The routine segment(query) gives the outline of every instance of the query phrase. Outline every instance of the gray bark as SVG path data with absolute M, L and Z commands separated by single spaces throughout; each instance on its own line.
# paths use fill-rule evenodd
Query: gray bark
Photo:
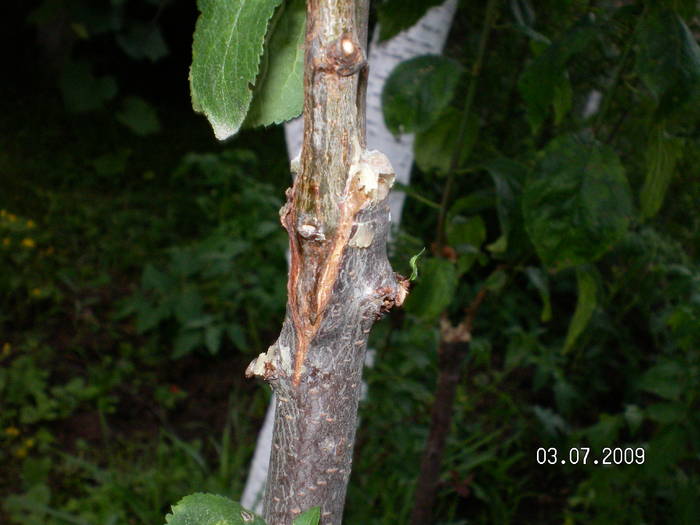
M 424 54 L 441 54 L 456 10 L 456 0 L 447 0 L 442 4 L 431 8 L 414 26 L 383 42 L 379 42 L 379 26 L 375 27 L 369 54 L 369 74 L 367 92 L 367 143 L 383 152 L 391 159 L 397 181 L 408 184 L 410 180 L 410 172 L 413 161 L 413 134 L 406 134 L 396 137 L 391 134 L 384 124 L 381 106 L 381 93 L 386 79 L 395 66 L 405 60 Z M 267 476 L 270 454 L 276 400 L 273 395 L 260 431 L 241 503 L 246 508 L 262 514 L 262 499 Z M 303 137 L 303 117 L 285 123 L 285 133 L 289 158 L 295 158 L 300 151 Z M 405 196 L 404 192 L 390 192 L 389 199 L 392 223 L 396 225 L 400 223 Z M 370 366 L 371 349 L 368 349 L 364 366 Z
M 276 409 L 268 483 L 264 503 L 264 515 L 269 525 L 289 525 L 295 517 L 310 507 L 320 506 L 323 525 L 340 524 L 351 466 L 363 362 L 369 331 L 375 320 L 393 306 L 403 303 L 408 283 L 392 271 L 386 255 L 386 240 L 389 224 L 387 197 L 394 178 L 393 170 L 383 153 L 365 150 L 364 105 L 367 73 L 365 60 L 367 3 L 348 0 L 308 0 L 304 90 L 304 141 L 293 187 L 287 192 L 287 203 L 280 211 L 281 221 L 290 236 L 290 259 L 287 313 L 278 341 L 251 363 L 246 373 L 264 378 L 276 393 Z

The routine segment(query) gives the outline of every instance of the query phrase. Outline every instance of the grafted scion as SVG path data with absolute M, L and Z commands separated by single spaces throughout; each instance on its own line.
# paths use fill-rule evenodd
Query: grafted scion
M 371 326 L 388 309 L 403 302 L 408 288 L 406 280 L 392 272 L 386 253 L 389 212 L 387 197 L 394 180 L 394 170 L 384 154 L 365 148 L 364 97 L 366 66 L 364 42 L 359 41 L 357 27 L 366 24 L 366 8 L 357 22 L 354 0 L 308 0 L 304 87 L 304 140 L 300 157 L 291 163 L 296 176 L 279 217 L 289 236 L 290 259 L 287 314 L 278 340 L 248 366 L 247 375 L 265 378 L 277 394 L 274 436 L 265 501 L 265 517 L 270 525 L 290 525 L 295 516 L 312 506 L 321 506 L 322 525 L 340 524 L 351 464 L 364 355 Z

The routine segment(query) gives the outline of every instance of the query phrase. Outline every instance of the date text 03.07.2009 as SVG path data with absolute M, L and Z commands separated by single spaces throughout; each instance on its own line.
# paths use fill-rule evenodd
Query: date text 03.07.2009
M 628 447 L 604 447 L 600 454 L 592 453 L 590 447 L 577 447 L 561 451 L 553 447 L 548 448 L 538 448 L 536 451 L 536 460 L 538 464 L 543 465 L 567 464 L 584 465 L 630 465 L 635 464 L 642 465 L 645 461 L 645 449 L 641 447 L 634 448 Z

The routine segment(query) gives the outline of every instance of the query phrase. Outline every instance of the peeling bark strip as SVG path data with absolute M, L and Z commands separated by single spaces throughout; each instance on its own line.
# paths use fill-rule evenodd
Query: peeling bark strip
M 394 179 L 393 169 L 383 153 L 365 150 L 364 103 L 367 73 L 365 55 L 367 16 L 367 0 L 308 0 L 304 90 L 304 140 L 300 159 L 291 164 L 297 175 L 279 216 L 290 237 L 290 257 L 287 314 L 278 340 L 249 365 L 246 375 L 262 377 L 270 383 L 277 398 L 273 446 L 263 513 L 269 525 L 290 525 L 294 518 L 310 507 L 321 506 L 322 525 L 340 525 L 351 464 L 364 355 L 371 326 L 387 309 L 402 303 L 407 291 L 407 281 L 392 272 L 386 253 L 386 239 L 389 225 L 388 194 Z

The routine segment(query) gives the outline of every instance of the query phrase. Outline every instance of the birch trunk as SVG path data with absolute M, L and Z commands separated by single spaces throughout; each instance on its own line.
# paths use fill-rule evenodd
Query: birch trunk
M 389 226 L 388 194 L 394 178 L 393 170 L 383 153 L 365 150 L 365 118 L 367 1 L 345 0 L 308 0 L 304 88 L 304 140 L 293 186 L 287 193 L 287 203 L 280 211 L 281 221 L 290 236 L 290 261 L 287 313 L 278 341 L 251 363 L 246 373 L 264 378 L 276 393 L 276 410 L 269 473 L 263 513 L 269 525 L 289 525 L 298 514 L 313 506 L 321 506 L 321 524 L 340 524 L 351 466 L 363 362 L 369 331 L 375 320 L 393 306 L 402 304 L 408 284 L 392 271 L 386 255 L 386 239 Z

